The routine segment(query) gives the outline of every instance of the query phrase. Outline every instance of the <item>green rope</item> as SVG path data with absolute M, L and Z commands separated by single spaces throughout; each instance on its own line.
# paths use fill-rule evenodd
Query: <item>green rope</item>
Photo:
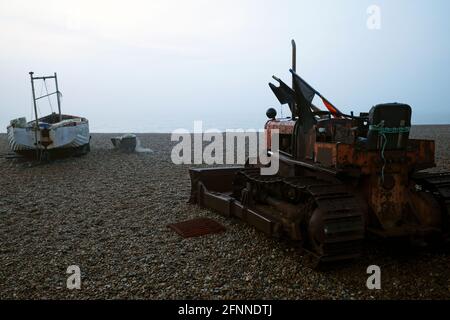
M 381 178 L 383 183 L 384 181 L 384 173 L 386 162 L 386 160 L 384 154 L 385 148 L 387 143 L 387 139 L 386 134 L 391 134 L 406 133 L 410 132 L 410 127 L 395 127 L 391 128 L 387 127 L 384 127 L 384 120 L 377 125 L 371 125 L 369 126 L 369 130 L 373 131 L 377 131 L 382 138 L 383 140 L 381 151 L 381 157 L 383 161 L 383 164 L 381 172 Z
M 397 133 L 406 133 L 410 132 L 410 127 L 402 127 L 392 128 L 384 127 L 384 121 L 383 121 L 378 125 L 370 125 L 368 130 L 377 131 L 381 134 L 386 134 L 386 133 L 390 134 Z

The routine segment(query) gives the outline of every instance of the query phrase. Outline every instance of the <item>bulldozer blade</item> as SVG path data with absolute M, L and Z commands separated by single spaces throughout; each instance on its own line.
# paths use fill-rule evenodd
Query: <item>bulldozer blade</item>
M 224 168 L 198 168 L 190 169 L 191 185 L 191 196 L 189 202 L 198 205 L 202 207 L 211 209 L 227 217 L 236 217 L 252 225 L 257 229 L 269 235 L 273 235 L 277 233 L 278 223 L 270 216 L 247 207 L 238 200 L 233 197 L 233 183 L 236 173 L 244 169 L 243 167 L 226 167 Z

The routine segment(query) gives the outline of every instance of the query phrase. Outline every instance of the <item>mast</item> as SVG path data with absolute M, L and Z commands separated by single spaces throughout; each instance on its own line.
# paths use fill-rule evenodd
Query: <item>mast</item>
M 54 74 L 56 90 L 57 101 L 58 107 L 59 117 L 59 121 L 62 121 L 61 107 L 60 100 L 60 94 L 58 86 L 57 76 L 56 71 Z
M 35 131 L 35 140 L 36 150 L 38 150 L 38 137 L 39 125 L 36 100 L 35 94 L 34 79 L 33 74 L 35 73 L 33 72 L 29 72 L 31 81 L 32 93 L 34 109 L 36 126 Z

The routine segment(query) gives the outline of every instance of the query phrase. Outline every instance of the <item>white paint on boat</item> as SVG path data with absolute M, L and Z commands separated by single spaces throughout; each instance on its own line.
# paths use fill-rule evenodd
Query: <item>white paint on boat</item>
M 42 127 L 37 131 L 38 143 L 36 147 L 36 126 L 33 120 L 24 127 L 16 127 L 12 125 L 7 127 L 7 136 L 10 148 L 14 152 L 30 150 L 34 150 L 37 148 L 50 150 L 68 148 L 76 148 L 88 144 L 90 140 L 89 124 L 87 119 L 74 117 L 73 119 L 68 119 L 52 124 L 46 124 L 48 128 L 48 137 L 45 136 L 45 131 Z M 49 143 L 45 148 L 45 143 L 45 140 Z

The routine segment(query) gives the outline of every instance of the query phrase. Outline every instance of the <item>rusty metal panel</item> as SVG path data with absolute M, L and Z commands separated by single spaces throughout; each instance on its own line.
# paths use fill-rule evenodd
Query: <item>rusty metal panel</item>
M 211 219 L 207 218 L 197 218 L 190 220 L 181 222 L 167 225 L 169 226 L 166 226 L 172 229 L 184 238 L 197 237 L 209 234 L 212 234 L 224 232 L 226 230 L 224 226 L 217 222 Z
M 337 148 L 336 143 L 331 143 L 317 142 L 315 145 L 315 151 L 314 149 L 315 157 L 315 162 L 317 162 L 323 165 L 333 167 L 336 165 L 336 154 Z
M 386 174 L 385 179 L 393 179 L 392 187 L 388 188 L 384 187 L 381 177 L 375 176 L 371 176 L 370 181 L 371 187 L 370 192 L 369 205 L 374 213 L 383 229 L 387 230 L 399 225 L 403 218 L 403 213 L 406 206 L 406 189 L 403 180 L 404 174 Z
M 245 209 L 243 205 L 240 203 L 235 201 L 231 203 L 231 206 L 230 211 L 231 215 L 237 217 L 241 219 L 244 219 L 245 213 Z
M 231 190 L 233 180 L 235 175 L 238 171 L 243 169 L 245 167 L 239 166 L 237 167 L 203 168 L 192 168 L 189 170 L 192 183 L 197 184 L 199 180 L 204 184 L 207 189 L 212 191 L 223 192 Z
M 294 125 L 295 127 L 295 121 L 291 120 L 268 120 L 265 126 L 266 142 L 268 151 L 269 150 L 271 149 L 271 130 L 276 129 L 278 129 L 280 135 L 293 135 Z
M 410 139 L 408 142 L 408 156 L 414 163 L 417 170 L 420 170 L 428 168 L 435 167 L 435 141 L 429 140 Z
M 273 231 L 272 227 L 273 223 L 272 221 L 259 214 L 251 209 L 246 209 L 246 211 L 245 220 L 250 224 L 257 228 L 259 230 L 269 235 L 271 235 Z
M 211 193 L 207 191 L 206 190 L 203 194 L 202 205 L 205 207 L 209 208 L 218 212 L 225 216 L 229 217 L 231 212 L 230 208 L 232 201 L 233 203 L 233 198 L 230 197 L 226 195 L 217 193 Z
M 341 166 L 345 166 L 350 164 L 354 162 L 353 157 L 354 159 L 354 147 L 353 145 L 343 144 L 338 144 L 336 147 L 336 165 Z
M 228 192 L 232 190 L 232 186 L 234 177 L 237 172 L 244 167 L 221 167 L 219 168 L 191 168 L 189 172 L 191 180 L 191 196 L 189 202 L 192 203 L 197 203 L 201 204 L 202 196 L 201 190 L 203 185 L 207 190 L 218 192 Z

